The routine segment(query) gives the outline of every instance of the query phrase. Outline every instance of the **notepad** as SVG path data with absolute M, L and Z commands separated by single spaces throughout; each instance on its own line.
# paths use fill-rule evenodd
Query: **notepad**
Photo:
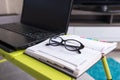
M 66 49 L 62 46 L 46 46 L 46 45 L 49 41 L 49 39 L 47 39 L 47 40 L 43 42 L 28 48 L 25 50 L 25 54 L 26 54 L 39 60 L 53 67 L 54 68 L 55 68 L 63 72 L 67 73 L 67 74 L 76 78 L 80 76 L 81 75 L 92 66 L 98 61 L 100 60 L 104 53 L 104 55 L 105 55 L 112 51 L 117 45 L 116 41 L 111 43 L 107 42 L 96 41 L 91 39 L 81 38 L 80 36 L 74 35 L 62 35 L 64 36 L 59 36 L 61 37 L 65 40 L 68 39 L 72 39 L 76 40 L 80 42 L 85 46 L 84 48 L 80 50 L 81 52 L 81 54 L 79 54 L 75 51 L 70 51 Z

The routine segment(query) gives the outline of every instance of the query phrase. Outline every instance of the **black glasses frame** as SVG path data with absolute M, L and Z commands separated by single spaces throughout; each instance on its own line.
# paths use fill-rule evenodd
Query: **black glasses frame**
M 46 44 L 46 46 L 50 45 L 53 46 L 57 46 L 61 45 L 65 47 L 67 50 L 72 51 L 78 51 L 79 55 L 81 53 L 80 50 L 84 48 L 84 45 L 80 42 L 74 39 L 69 39 L 65 40 L 61 37 L 57 36 L 58 37 L 53 37 L 49 39 L 49 43 Z M 75 46 L 66 44 L 66 42 L 68 42 L 69 41 L 74 41 L 80 44 L 80 46 Z M 57 39 L 55 38 L 60 38 L 61 40 L 61 42 L 59 42 L 52 39 Z M 70 49 L 66 47 L 70 47 L 74 49 Z

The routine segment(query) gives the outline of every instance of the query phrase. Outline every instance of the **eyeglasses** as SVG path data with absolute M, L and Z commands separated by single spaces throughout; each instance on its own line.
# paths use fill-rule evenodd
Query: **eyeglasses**
M 58 45 L 64 46 L 67 50 L 72 51 L 76 51 L 80 54 L 81 53 L 80 50 L 84 48 L 84 45 L 80 42 L 76 40 L 72 39 L 69 39 L 65 40 L 61 37 L 57 36 L 58 37 L 53 37 L 49 39 L 49 43 L 46 44 L 46 46 L 50 46 L 48 45 L 55 46 L 60 46 Z

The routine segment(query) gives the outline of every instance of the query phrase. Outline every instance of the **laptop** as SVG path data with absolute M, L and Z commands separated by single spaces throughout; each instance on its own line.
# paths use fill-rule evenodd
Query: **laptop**
M 0 48 L 4 49 L 5 51 L 10 52 L 21 49 L 24 49 L 30 46 L 32 46 L 47 39 L 48 38 L 62 33 L 66 34 L 68 27 L 72 4 L 72 0 L 24 0 L 23 3 L 23 7 L 21 16 L 21 20 L 20 23 L 16 23 L 4 24 L 0 25 Z

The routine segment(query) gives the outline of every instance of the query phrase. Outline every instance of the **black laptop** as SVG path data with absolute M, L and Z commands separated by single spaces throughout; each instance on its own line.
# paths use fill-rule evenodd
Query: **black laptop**
M 47 39 L 48 38 L 62 33 L 66 33 L 68 28 L 70 13 L 71 13 L 72 1 L 73 0 L 24 0 L 23 3 L 23 8 L 21 18 L 21 22 L 19 23 L 13 23 L 0 25 L 0 48 L 4 49 L 5 51 L 10 52 L 21 49 L 24 49 L 30 46 L 32 46 Z

